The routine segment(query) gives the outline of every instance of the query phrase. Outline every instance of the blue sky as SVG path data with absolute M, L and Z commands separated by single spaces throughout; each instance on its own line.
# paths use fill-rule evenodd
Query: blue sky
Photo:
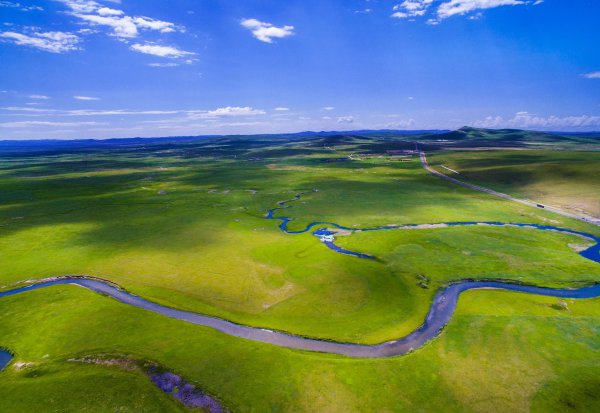
M 243 0 L 95 0 L 0 0 L 0 139 L 57 138 L 91 138 L 285 132 L 315 130 L 459 128 L 463 125 L 573 131 L 600 130 L 600 3 L 596 0 Z

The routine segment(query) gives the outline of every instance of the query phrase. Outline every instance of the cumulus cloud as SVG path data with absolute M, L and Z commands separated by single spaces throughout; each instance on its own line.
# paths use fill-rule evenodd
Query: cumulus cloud
M 94 1 L 88 0 L 58 0 L 62 3 L 69 7 L 72 11 L 80 13 L 88 13 L 93 12 L 101 8 L 100 4 Z
M 137 43 L 130 46 L 131 49 L 141 53 L 147 54 L 160 57 L 171 58 L 179 58 L 190 55 L 195 54 L 193 53 L 181 50 L 171 46 L 164 46 L 150 43 L 142 44 Z
M 159 31 L 162 33 L 168 33 L 175 32 L 175 26 L 173 23 L 151 18 L 145 17 L 134 17 L 133 20 L 134 24 L 139 28 Z
M 72 33 L 60 32 L 34 32 L 26 34 L 10 31 L 0 33 L 0 39 L 19 45 L 26 46 L 53 53 L 63 53 L 78 49 L 78 43 L 80 42 L 80 38 L 76 35 Z
M 128 16 L 121 10 L 105 7 L 94 1 L 88 0 L 59 0 L 69 8 L 72 15 L 91 25 L 102 26 L 106 26 L 112 28 L 112 35 L 121 38 L 133 38 L 138 36 L 141 29 L 158 31 L 162 33 L 167 33 L 185 30 L 173 23 L 142 16 Z
M 31 99 L 43 100 L 47 100 L 51 98 L 50 97 L 45 95 L 37 94 L 27 96 Z
M 516 113 L 514 117 L 510 119 L 505 119 L 500 116 L 490 116 L 480 121 L 474 122 L 473 126 L 485 128 L 513 128 L 536 129 L 548 130 L 597 128 L 600 127 L 600 116 L 583 115 L 575 116 L 566 116 L 562 117 L 556 116 L 540 116 L 523 111 Z
M 434 0 L 406 0 L 399 4 L 398 4 L 393 7 L 393 12 L 392 17 L 397 18 L 406 18 L 419 16 L 423 16 L 433 1 Z
M 600 71 L 594 71 L 596 72 L 592 72 L 584 74 L 582 76 L 588 79 L 600 79 Z
M 97 14 L 101 15 L 102 16 L 119 16 L 124 14 L 124 12 L 123 11 L 110 8 L 106 7 L 102 7 L 96 10 Z
M 262 22 L 256 19 L 243 19 L 240 24 L 251 31 L 254 37 L 263 42 L 268 43 L 272 43 L 274 38 L 284 38 L 294 34 L 294 26 L 289 25 L 278 27 L 270 23 Z
M 112 35 L 117 37 L 130 38 L 136 37 L 138 34 L 138 29 L 130 17 L 104 16 L 89 14 L 76 14 L 77 17 L 89 23 L 111 27 L 113 31 Z
M 326 111 L 331 111 L 335 110 L 335 107 L 331 106 L 327 106 L 329 107 L 324 107 L 323 110 Z
M 273 109 L 276 111 L 283 112 L 289 111 L 289 108 L 285 107 L 277 107 Z
M 76 95 L 78 96 L 73 96 L 74 99 L 84 101 L 96 101 L 100 100 L 99 98 L 95 97 L 86 96 L 82 96 Z

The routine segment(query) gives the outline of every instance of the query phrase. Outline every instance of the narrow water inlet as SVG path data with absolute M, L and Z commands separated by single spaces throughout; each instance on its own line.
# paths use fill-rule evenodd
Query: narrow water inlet
M 13 355 L 7 351 L 3 350 L 0 349 L 0 371 L 1 371 L 9 364 L 13 357 Z

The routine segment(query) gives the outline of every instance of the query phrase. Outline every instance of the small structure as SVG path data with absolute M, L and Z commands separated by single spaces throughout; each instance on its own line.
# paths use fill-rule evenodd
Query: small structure
M 334 242 L 335 240 L 334 233 L 331 232 L 326 229 L 323 228 L 318 230 L 313 233 L 316 237 L 318 237 L 321 242 Z
M 333 242 L 335 239 L 333 235 L 319 235 L 319 239 L 323 242 Z

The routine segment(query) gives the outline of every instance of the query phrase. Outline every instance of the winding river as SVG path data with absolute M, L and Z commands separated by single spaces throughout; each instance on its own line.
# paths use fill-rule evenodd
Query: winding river
M 437 291 L 423 325 L 405 337 L 375 345 L 363 345 L 314 339 L 266 329 L 237 324 L 227 320 L 201 314 L 170 308 L 129 293 L 113 283 L 95 278 L 70 276 L 45 280 L 22 287 L 0 292 L 0 298 L 11 296 L 56 285 L 76 285 L 111 297 L 125 304 L 143 309 L 175 319 L 211 328 L 232 336 L 292 349 L 336 354 L 353 357 L 368 358 L 378 358 L 396 356 L 406 354 L 420 347 L 437 336 L 449 321 L 455 311 L 460 294 L 468 290 L 487 289 L 512 291 L 553 297 L 581 299 L 600 297 L 600 284 L 577 289 L 555 289 L 496 281 L 459 281 Z M 301 231 L 291 231 L 287 228 L 291 218 L 274 216 L 277 211 L 290 207 L 289 202 L 299 200 L 302 194 L 298 194 L 291 200 L 278 202 L 279 207 L 268 210 L 266 219 L 281 221 L 279 228 L 287 234 L 300 234 L 315 229 L 313 234 L 317 236 L 330 248 L 338 252 L 361 258 L 374 258 L 366 254 L 345 250 L 335 245 L 334 239 L 325 237 L 335 235 L 328 228 L 333 228 L 354 232 L 383 230 L 418 229 L 445 227 L 484 225 L 522 227 L 577 235 L 594 241 L 595 245 L 580 253 L 583 257 L 600 263 L 600 238 L 590 234 L 557 227 L 527 224 L 511 224 L 496 222 L 458 222 L 428 225 L 385 226 L 361 229 L 345 227 L 334 223 L 320 222 L 312 222 Z
M 464 281 L 453 284 L 439 291 L 435 297 L 423 325 L 419 328 L 403 338 L 376 345 L 362 345 L 321 340 L 292 335 L 287 333 L 241 325 L 223 319 L 171 308 L 153 302 L 127 292 L 104 280 L 75 277 L 64 277 L 30 285 L 12 290 L 0 292 L 0 298 L 48 287 L 68 284 L 77 285 L 99 293 L 107 295 L 123 303 L 179 320 L 212 328 L 229 335 L 288 348 L 329 353 L 362 358 L 378 358 L 402 355 L 420 347 L 437 336 L 450 319 L 456 307 L 459 296 L 464 291 L 479 289 L 494 289 L 521 292 L 561 298 L 592 298 L 600 296 L 600 284 L 578 289 L 554 289 L 492 281 Z
M 547 225 L 519 223 L 506 223 L 493 221 L 485 222 L 453 222 L 433 224 L 403 225 L 389 225 L 363 228 L 349 227 L 330 222 L 325 222 L 321 221 L 309 223 L 304 229 L 294 231 L 288 229 L 288 225 L 293 219 L 289 217 L 279 217 L 275 216 L 275 212 L 293 207 L 289 203 L 300 200 L 303 195 L 311 193 L 308 191 L 299 193 L 289 200 L 277 202 L 279 206 L 268 210 L 266 215 L 266 219 L 280 221 L 279 229 L 287 234 L 303 234 L 315 229 L 312 234 L 318 237 L 326 246 L 335 251 L 344 254 L 367 259 L 373 259 L 374 257 L 367 254 L 347 250 L 340 247 L 335 244 L 334 239 L 335 232 L 329 229 L 333 228 L 354 233 L 388 230 L 408 230 L 442 228 L 462 226 L 480 226 L 513 227 L 535 229 L 539 230 L 550 231 L 579 236 L 595 242 L 595 244 L 587 249 L 580 252 L 580 255 L 595 262 L 600 263 L 600 238 L 588 233 Z M 311 192 L 317 192 L 316 189 Z M 333 238 L 326 238 L 328 236 Z

